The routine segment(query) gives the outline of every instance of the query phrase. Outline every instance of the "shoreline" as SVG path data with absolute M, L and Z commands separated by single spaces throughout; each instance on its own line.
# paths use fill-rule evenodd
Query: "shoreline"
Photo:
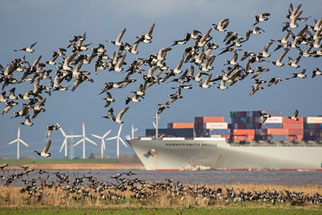
M 28 166 L 32 169 L 37 169 L 37 170 L 41 169 L 52 170 L 105 170 L 126 169 L 144 169 L 144 166 L 141 164 L 117 164 L 106 163 L 108 164 L 102 163 L 74 163 L 70 164 L 36 164 L 24 165 L 18 166 L 20 165 L 10 165 L 5 169 L 12 170 L 17 170 L 22 169 L 21 166 Z

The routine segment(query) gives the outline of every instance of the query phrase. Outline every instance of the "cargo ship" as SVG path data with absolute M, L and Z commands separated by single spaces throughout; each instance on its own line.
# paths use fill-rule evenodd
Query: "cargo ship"
M 271 117 L 267 124 L 261 124 L 260 118 L 260 111 L 251 111 L 247 112 L 231 112 L 231 123 L 226 123 L 223 117 L 196 117 L 194 123 L 175 123 L 171 123 L 167 129 L 160 129 L 157 127 L 153 129 L 146 129 L 146 137 L 137 137 L 127 138 L 127 141 L 130 145 L 147 170 L 164 170 L 168 171 L 183 170 L 206 170 L 210 169 L 223 170 L 299 170 L 322 171 L 322 145 L 320 131 L 322 117 L 303 117 L 294 122 L 286 117 L 278 116 Z M 169 131 L 173 132 L 169 135 Z

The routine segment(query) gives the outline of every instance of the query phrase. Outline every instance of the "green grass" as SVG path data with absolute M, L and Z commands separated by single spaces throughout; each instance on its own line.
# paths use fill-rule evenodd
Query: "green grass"
M 232 207 L 224 208 L 220 208 L 180 209 L 120 209 L 98 208 L 63 208 L 45 207 L 41 208 L 25 207 L 0 207 L 0 215 L 30 215 L 36 214 L 57 215 L 80 215 L 91 214 L 98 215 L 102 214 L 107 215 L 117 215 L 119 214 L 126 215 L 184 215 L 201 214 L 208 215 L 214 214 L 222 215 L 227 214 L 256 215 L 260 214 L 267 215 L 299 215 L 303 214 L 308 215 L 320 215 L 322 211 L 321 207 L 316 209 L 292 208 L 230 208 Z
M 71 159 L 73 160 L 67 159 L 22 159 L 18 160 L 14 159 L 0 159 L 0 164 L 5 163 L 6 163 L 10 165 L 20 165 L 37 164 L 63 164 L 82 163 L 116 163 L 118 162 L 114 159 Z

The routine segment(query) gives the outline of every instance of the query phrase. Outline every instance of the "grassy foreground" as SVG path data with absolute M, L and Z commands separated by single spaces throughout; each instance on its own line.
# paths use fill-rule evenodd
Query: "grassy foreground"
M 1 206 L 0 209 L 0 215 L 30 215 L 36 214 L 61 215 L 82 215 L 87 214 L 102 215 L 100 214 L 109 215 L 116 215 L 120 214 L 129 215 L 182 215 L 203 214 L 209 215 L 214 214 L 218 215 L 227 214 L 255 215 L 259 214 L 268 215 L 292 215 L 296 214 L 299 215 L 303 214 L 308 215 L 320 215 L 322 212 L 321 206 L 320 208 L 313 208 L 284 207 L 280 208 L 262 207 L 255 207 L 251 206 L 249 207 L 245 206 L 233 207 L 215 207 L 209 208 L 171 209 L 120 209 L 98 208 L 76 208 L 44 207 L 5 207 Z

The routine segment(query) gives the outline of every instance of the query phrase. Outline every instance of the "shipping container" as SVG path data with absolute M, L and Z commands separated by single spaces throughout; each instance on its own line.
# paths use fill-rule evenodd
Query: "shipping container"
M 233 132 L 234 135 L 246 135 L 255 136 L 255 130 L 253 129 L 234 129 Z
M 265 125 L 267 123 L 271 123 L 282 124 L 283 122 L 283 117 L 279 116 L 273 116 L 269 118 L 265 121 Z
M 283 128 L 283 124 L 281 123 L 266 123 L 262 125 L 261 126 L 262 129 L 271 128 Z
M 174 129 L 187 128 L 194 128 L 194 123 L 192 122 L 173 122 L 168 124 L 170 124 L 170 129 Z
M 226 142 L 229 142 L 230 140 L 230 135 L 223 135 L 223 136 L 226 140 Z
M 322 124 L 322 117 L 306 117 L 305 122 L 309 124 Z
M 210 136 L 212 134 L 229 135 L 230 133 L 230 129 L 209 129 Z
M 272 135 L 268 137 L 268 140 L 273 141 L 284 141 L 288 140 L 288 135 Z
M 288 134 L 291 135 L 303 135 L 304 133 L 304 129 L 288 129 Z
M 267 128 L 267 135 L 288 135 L 288 129 L 280 128 L 282 129 L 276 128 Z
M 291 119 L 287 117 L 283 117 L 283 124 L 295 124 L 293 123 L 297 124 L 295 123 L 304 124 L 304 117 L 298 117 L 298 121 L 294 120 Z
M 207 122 L 209 123 L 205 123 L 204 128 L 209 129 L 228 129 L 228 123 L 226 122 Z
M 195 123 L 200 123 L 215 122 L 225 122 L 225 118 L 222 116 L 205 116 L 201 117 L 195 117 Z

